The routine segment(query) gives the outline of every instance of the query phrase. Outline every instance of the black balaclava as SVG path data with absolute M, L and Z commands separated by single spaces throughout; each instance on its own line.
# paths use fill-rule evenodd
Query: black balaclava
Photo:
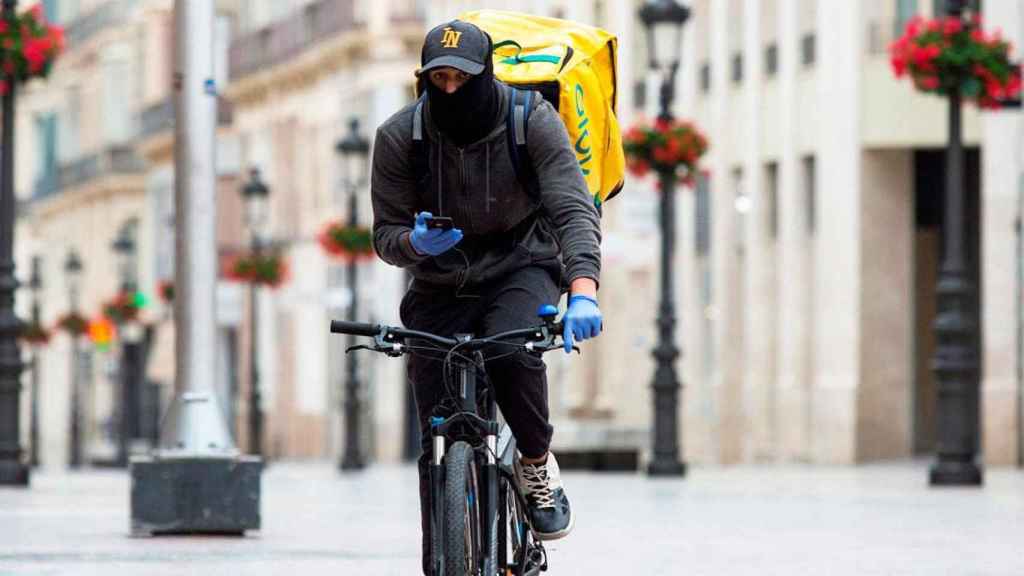
M 465 146 L 486 137 L 495 127 L 499 119 L 501 101 L 497 86 L 494 81 L 493 62 L 489 56 L 491 51 L 491 40 L 489 35 L 484 70 L 473 76 L 451 95 L 432 83 L 429 76 L 424 79 L 428 98 L 430 117 L 435 125 L 445 137 L 459 146 Z

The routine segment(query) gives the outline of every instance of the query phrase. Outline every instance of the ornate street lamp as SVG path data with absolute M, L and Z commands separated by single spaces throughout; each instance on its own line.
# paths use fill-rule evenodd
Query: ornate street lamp
M 39 466 L 39 389 L 40 385 L 39 378 L 39 351 L 37 346 L 32 346 L 31 370 L 32 374 L 31 385 L 30 426 L 30 465 L 34 467 Z M 32 296 L 31 305 L 31 314 L 33 326 L 37 327 L 41 326 L 41 313 L 39 299 L 39 294 L 42 288 L 41 268 L 42 262 L 41 257 L 37 255 L 32 257 L 31 264 L 31 274 L 28 286 Z
M 950 90 L 949 95 L 949 138 L 947 146 L 947 163 L 944 223 L 944 258 L 940 268 L 937 292 L 940 299 L 940 310 L 934 326 L 938 341 L 932 365 L 938 381 L 937 417 L 938 437 L 936 460 L 930 471 L 930 484 L 935 485 L 981 485 L 982 469 L 976 461 L 979 435 L 978 394 L 979 361 L 975 347 L 979 320 L 974 303 L 975 287 L 966 262 L 967 241 L 964 229 L 963 153 L 961 112 L 962 98 L 961 90 Z M 965 0 L 947 0 L 946 9 L 949 16 L 962 19 L 964 11 L 970 3 Z
M 81 397 L 79 375 L 79 334 L 73 331 L 69 334 L 71 338 L 70 361 L 70 393 L 71 399 L 70 422 L 70 443 L 69 466 L 77 469 L 82 463 Z M 64 264 L 64 270 L 65 284 L 68 290 L 69 310 L 73 316 L 77 316 L 79 312 L 79 302 L 83 265 L 77 251 L 72 249 L 67 252 Z
M 348 223 L 350 227 L 358 227 L 358 193 L 365 183 L 367 161 L 369 153 L 369 142 L 359 131 L 359 120 L 353 117 L 350 121 L 348 134 L 336 144 L 336 149 L 342 160 L 344 171 L 344 186 L 348 194 Z M 344 449 L 340 464 L 341 470 L 353 470 L 362 469 L 365 465 L 365 459 L 362 453 L 360 432 L 360 401 L 361 387 L 356 354 L 346 356 L 346 375 L 343 408 L 345 423 Z M 350 258 L 347 265 L 347 278 L 349 297 L 347 316 L 348 321 L 356 321 L 358 312 L 357 266 L 355 258 Z M 347 344 L 348 348 L 355 345 L 354 337 L 349 334 Z
M 258 323 L 257 282 L 250 282 L 249 313 L 250 342 L 249 359 L 249 373 L 250 379 L 248 409 L 249 452 L 254 455 L 263 456 L 263 415 L 258 363 Z M 245 223 L 250 235 L 251 250 L 254 256 L 258 255 L 262 248 L 262 239 L 268 217 L 268 206 L 269 188 L 261 181 L 260 170 L 254 167 L 250 171 L 250 178 L 240 190 L 245 202 Z
M 121 360 L 119 374 L 121 389 L 118 454 L 117 463 L 121 466 L 127 466 L 131 440 L 138 436 L 139 425 L 139 392 L 141 388 L 142 366 L 142 350 L 140 327 L 135 320 L 125 318 L 118 325 L 121 343 Z M 129 305 L 134 306 L 136 297 L 138 272 L 137 243 L 136 239 L 138 220 L 133 218 L 124 223 L 111 247 L 117 256 L 119 272 L 121 295 L 129 299 Z
M 686 466 L 679 458 L 678 431 L 678 408 L 681 385 L 678 379 L 674 364 L 681 353 L 675 344 L 675 315 L 673 299 L 673 256 L 675 245 L 675 217 L 674 196 L 676 177 L 673 171 L 661 170 L 658 175 L 661 185 L 660 224 L 662 236 L 661 271 L 661 302 L 658 316 L 659 342 L 653 353 L 657 366 L 652 386 L 654 406 L 653 453 L 647 472 L 653 476 L 680 476 L 685 474 Z M 681 54 L 683 26 L 691 14 L 689 9 L 672 0 L 657 0 L 646 3 L 638 12 L 646 30 L 651 70 L 661 73 L 659 120 L 671 121 L 673 117 L 671 109 L 674 96 L 674 85 Z
M 2 98 L 2 139 L 0 143 L 0 485 L 29 485 L 29 469 L 22 460 L 23 452 L 20 442 L 20 377 L 23 367 L 18 339 L 20 323 L 14 312 L 15 291 L 18 284 L 14 272 L 14 227 L 16 207 L 14 189 L 14 152 L 15 100 L 17 84 L 11 74 L 3 74 L 8 89 Z M 2 18 L 9 21 L 16 13 L 16 0 L 3 0 Z

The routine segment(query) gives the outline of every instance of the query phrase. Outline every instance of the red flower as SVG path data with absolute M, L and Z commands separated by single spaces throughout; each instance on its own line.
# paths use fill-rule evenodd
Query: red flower
M 927 24 L 927 30 L 930 32 L 940 32 L 942 28 L 942 24 L 937 20 L 930 20 Z
M 972 29 L 970 36 L 972 41 L 976 43 L 987 44 L 988 40 L 980 28 Z
M 15 72 L 15 63 L 11 60 L 5 60 L 2 65 L 2 69 L 4 74 L 9 75 L 13 75 Z
M 3 42 L 3 48 L 7 50 L 11 50 L 13 49 L 15 45 L 15 41 L 14 40 L 10 38 L 6 38 Z
M 891 66 L 897 78 L 903 77 L 906 72 L 907 64 L 905 57 L 901 54 L 894 53 L 890 60 Z
M 5 96 L 8 92 L 8 84 L 6 80 L 0 80 L 0 96 Z
M 1016 97 L 1020 92 L 1022 88 L 1022 79 L 1019 75 L 1013 74 L 1008 80 L 1004 89 L 1006 97 Z
M 40 72 L 45 64 L 46 60 L 46 53 L 48 49 L 48 43 L 44 40 L 30 40 L 23 46 L 23 55 L 28 63 L 30 72 L 35 73 Z
M 59 26 L 50 26 L 48 29 L 48 33 L 52 47 L 58 52 L 64 50 L 65 44 L 64 29 Z
M 923 18 L 919 16 L 915 16 L 907 23 L 906 30 L 906 36 L 913 37 L 917 36 L 921 30 L 924 23 Z
M 997 100 L 1003 97 L 1004 91 L 1003 86 L 997 81 L 992 81 L 986 82 L 986 95 L 991 98 Z
M 938 77 L 934 76 L 925 76 L 920 79 L 920 83 L 922 87 L 926 90 L 933 90 L 937 89 L 940 83 Z
M 41 22 L 45 20 L 45 15 L 41 4 L 36 4 L 29 9 L 29 12 L 36 20 Z
M 650 167 L 648 163 L 642 160 L 637 160 L 629 163 L 628 168 L 631 173 L 638 177 L 642 177 L 646 175 L 649 171 Z
M 954 35 L 960 33 L 963 29 L 963 23 L 959 18 L 951 16 L 945 20 L 943 27 L 943 31 L 946 36 Z
M 671 150 L 666 146 L 658 146 L 653 151 L 653 157 L 656 162 L 660 164 L 670 165 L 674 163 L 675 157 Z
M 0 34 L 8 33 L 9 28 L 8 20 L 0 18 Z

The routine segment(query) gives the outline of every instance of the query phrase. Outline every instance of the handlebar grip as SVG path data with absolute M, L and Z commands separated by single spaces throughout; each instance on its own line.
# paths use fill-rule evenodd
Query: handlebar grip
M 361 336 L 375 336 L 380 333 L 381 327 L 378 325 L 374 325 L 363 323 L 333 320 L 330 325 L 330 329 L 331 333 L 349 334 Z

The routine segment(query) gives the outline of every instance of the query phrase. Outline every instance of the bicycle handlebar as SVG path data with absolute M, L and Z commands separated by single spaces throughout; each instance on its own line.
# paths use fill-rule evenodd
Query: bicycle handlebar
M 447 347 L 461 346 L 470 351 L 482 348 L 488 344 L 519 337 L 526 337 L 529 342 L 547 342 L 548 346 L 537 349 L 543 352 L 561 346 L 555 346 L 554 338 L 562 333 L 562 322 L 547 322 L 541 325 L 503 332 L 495 335 L 462 341 L 425 332 L 384 325 L 334 320 L 330 322 L 330 331 L 334 333 L 373 337 L 379 351 L 385 351 L 389 348 L 396 353 L 400 353 L 400 349 L 394 348 L 408 338 L 422 339 Z

